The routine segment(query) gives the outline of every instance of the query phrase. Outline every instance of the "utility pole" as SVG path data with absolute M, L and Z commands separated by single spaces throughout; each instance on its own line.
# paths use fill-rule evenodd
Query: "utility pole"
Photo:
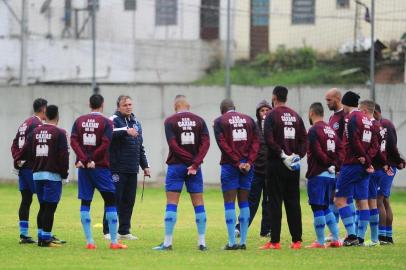
M 353 53 L 357 52 L 356 51 L 358 35 L 358 31 L 359 17 L 359 6 L 358 2 L 355 2 L 355 16 L 354 25 L 353 42 Z
M 230 77 L 231 57 L 230 52 L 231 32 L 231 5 L 230 0 L 227 0 L 227 31 L 226 44 L 225 65 L 226 68 L 225 73 L 226 98 L 231 98 L 231 82 Z
M 375 84 L 375 41 L 374 43 L 375 37 L 375 32 L 374 34 L 375 28 L 375 0 L 371 0 L 371 41 L 370 60 L 370 73 L 371 93 L 371 97 L 373 101 L 376 101 Z
M 96 6 L 97 0 L 92 0 L 92 8 L 91 12 L 92 18 L 92 89 L 94 93 L 98 93 L 99 90 L 96 84 Z
M 28 85 L 27 76 L 27 51 L 28 29 L 28 0 L 22 0 L 21 30 L 20 41 L 21 48 L 20 55 L 20 85 L 22 86 L 26 86 Z

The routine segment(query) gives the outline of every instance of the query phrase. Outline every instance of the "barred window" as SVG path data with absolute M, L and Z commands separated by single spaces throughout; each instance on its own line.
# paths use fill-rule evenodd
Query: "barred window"
M 292 0 L 292 24 L 314 24 L 315 22 L 315 0 Z
M 269 23 L 269 0 L 252 0 L 251 4 L 252 16 L 251 15 L 252 21 L 252 25 L 255 26 L 267 26 Z
M 350 6 L 350 1 L 348 0 L 336 0 L 336 3 L 337 9 L 348 9 Z
M 136 10 L 136 0 L 124 0 L 124 10 L 127 11 L 131 11 Z
M 177 4 L 177 0 L 156 0 L 155 3 L 156 4 L 155 9 L 156 13 L 155 18 L 156 24 L 157 26 L 176 25 L 177 23 L 177 12 L 178 8 Z

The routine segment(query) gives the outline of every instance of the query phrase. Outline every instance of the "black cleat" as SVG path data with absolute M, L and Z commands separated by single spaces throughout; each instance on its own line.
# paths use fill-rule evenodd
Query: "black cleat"
M 202 251 L 206 251 L 209 249 L 207 247 L 203 245 L 199 245 L 198 248 L 198 250 Z
M 229 246 L 229 244 L 228 244 L 222 249 L 225 250 L 238 250 L 239 248 L 240 247 L 236 244 L 232 245 L 234 246 Z
M 386 242 L 388 242 L 388 244 L 394 244 L 393 238 L 391 237 L 386 236 Z
M 245 244 L 241 244 L 240 246 L 239 244 L 239 249 L 242 250 L 246 250 L 247 248 Z
M 349 236 L 345 238 L 343 242 L 343 246 L 347 246 L 345 247 L 352 246 L 357 246 L 359 245 L 359 241 L 357 237 L 354 235 L 349 235 Z
M 55 244 L 65 244 L 66 242 L 67 241 L 63 240 L 56 238 L 56 237 L 54 234 L 51 238 L 51 241 Z
M 38 242 L 38 246 L 43 247 L 50 247 L 54 248 L 61 247 L 61 245 L 59 244 L 54 243 L 52 240 L 42 240 Z
M 28 236 L 20 235 L 20 239 L 19 243 L 22 244 L 33 244 L 37 243 L 36 241 L 31 238 L 33 237 Z

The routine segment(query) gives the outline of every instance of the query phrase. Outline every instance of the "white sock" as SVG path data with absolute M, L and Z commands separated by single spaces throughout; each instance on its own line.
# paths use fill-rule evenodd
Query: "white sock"
M 201 245 L 206 246 L 205 239 L 205 234 L 201 234 L 203 235 L 199 235 L 198 244 L 199 245 Z
M 173 236 L 171 235 L 165 235 L 164 242 L 164 246 L 167 246 L 165 247 L 172 245 Z

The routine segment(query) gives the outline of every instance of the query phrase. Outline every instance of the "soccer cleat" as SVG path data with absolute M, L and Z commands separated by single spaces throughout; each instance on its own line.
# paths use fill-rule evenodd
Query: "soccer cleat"
M 293 242 L 290 247 L 292 249 L 301 249 L 301 244 L 302 246 L 301 241 L 295 241 L 297 242 Z
M 235 229 L 234 234 L 235 232 L 235 237 L 238 238 L 240 237 L 240 231 L 237 229 Z
M 118 239 L 125 240 L 138 240 L 138 237 L 130 233 L 128 234 L 123 234 L 125 235 L 118 234 Z
M 333 241 L 328 244 L 328 247 L 333 248 L 337 248 L 342 246 L 342 242 L 338 240 L 334 241 Z
M 95 244 L 91 243 L 89 243 L 86 245 L 86 249 L 92 249 L 90 250 L 95 249 L 96 249 L 96 248 Z
M 241 250 L 246 250 L 247 249 L 246 244 L 242 244 L 237 247 Z
M 203 245 L 199 245 L 198 248 L 198 250 L 202 251 L 206 251 L 209 249 L 207 247 Z
M 28 236 L 20 235 L 20 239 L 19 243 L 22 244 L 33 244 L 37 243 L 36 241 L 31 238 L 33 237 Z
M 263 250 L 273 249 L 280 250 L 281 248 L 281 246 L 279 242 L 277 243 L 273 243 L 269 242 L 267 243 L 263 246 L 259 248 Z
M 370 247 L 380 246 L 380 242 L 378 241 L 376 242 L 372 241 L 368 241 L 364 243 L 365 246 Z
M 262 246 L 259 247 L 260 250 L 267 250 L 271 248 L 272 244 L 271 242 L 268 242 Z
M 346 237 L 343 242 L 343 246 L 347 246 L 345 247 L 352 246 L 357 246 L 359 245 L 359 241 L 357 237 L 354 235 L 350 235 Z
M 388 243 L 389 244 L 394 244 L 393 238 L 391 237 L 386 236 L 386 240 Z
M 54 248 L 61 247 L 61 245 L 59 244 L 53 243 L 52 240 L 42 240 L 40 244 L 38 244 L 38 246 L 43 247 L 49 247 Z
M 127 249 L 128 247 L 129 246 L 119 243 L 113 244 L 115 243 L 110 243 L 110 249 L 116 250 L 117 249 Z
M 103 236 L 105 240 L 111 240 L 111 237 L 109 233 L 105 234 L 103 235 L 105 236 Z
M 326 247 L 323 243 L 323 245 L 316 241 L 314 242 L 310 245 L 305 247 L 306 248 L 326 248 Z
M 56 238 L 56 237 L 54 234 L 51 238 L 51 241 L 56 244 L 65 244 L 66 242 L 67 241 L 63 240 Z
M 389 245 L 390 243 L 386 241 L 380 240 L 379 243 L 380 241 L 380 245 Z
M 172 250 L 172 245 L 166 246 L 162 243 L 161 244 L 153 248 L 153 250 L 162 251 L 168 251 Z
M 239 248 L 240 247 L 236 244 L 235 244 L 232 246 L 231 247 L 228 243 L 226 246 L 224 246 L 223 250 L 238 250 Z

